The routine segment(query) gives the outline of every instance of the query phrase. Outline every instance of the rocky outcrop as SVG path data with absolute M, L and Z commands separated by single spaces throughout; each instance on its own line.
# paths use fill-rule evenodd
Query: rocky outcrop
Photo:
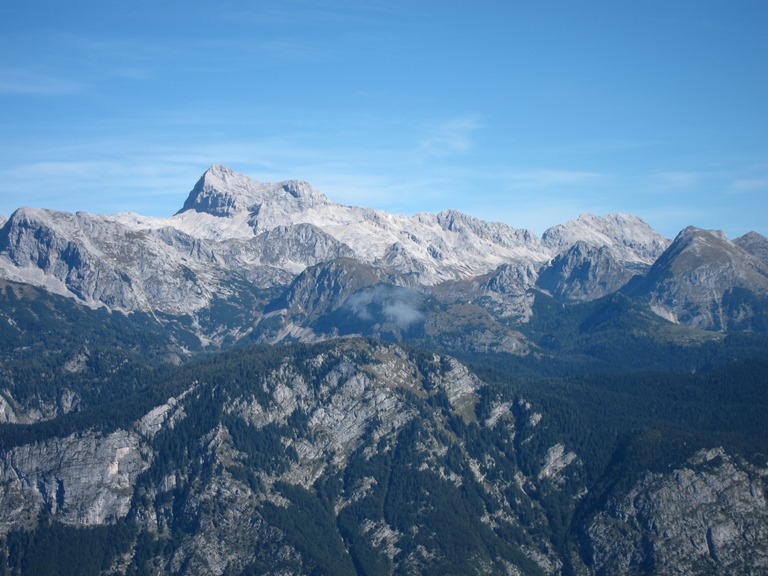
M 209 305 L 219 278 L 210 274 L 211 263 L 216 260 L 209 247 L 177 230 L 134 231 L 109 218 L 82 213 L 73 214 L 35 209 L 20 209 L 14 213 L 4 228 L 0 243 L 0 270 L 6 278 L 42 286 L 55 293 L 72 296 L 92 307 L 104 306 L 119 311 L 150 311 L 159 313 L 178 314 L 192 312 Z
M 534 296 L 530 289 L 535 287 L 538 275 L 536 266 L 528 262 L 518 261 L 502 265 L 490 273 L 463 281 L 445 282 L 433 288 L 433 293 L 442 301 L 453 304 L 472 303 L 481 307 L 497 317 L 524 323 L 530 318 Z
M 64 388 L 55 399 L 46 399 L 35 397 L 24 402 L 17 401 L 7 389 L 0 393 L 0 424 L 28 424 L 45 420 L 50 420 L 79 408 L 80 398 L 74 391 Z
M 768 470 L 760 470 L 727 454 L 720 448 L 700 452 L 680 468 L 668 473 L 647 474 L 626 495 L 609 503 L 590 523 L 587 532 L 593 572 L 598 575 L 644 574 L 649 573 L 661 575 L 684 574 L 759 574 L 768 571 L 768 508 L 765 495 Z

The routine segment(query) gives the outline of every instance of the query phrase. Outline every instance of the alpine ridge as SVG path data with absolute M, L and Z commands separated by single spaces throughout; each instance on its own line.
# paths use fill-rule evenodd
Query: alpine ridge
M 721 237 L 719 247 L 694 258 L 680 256 L 682 244 L 697 246 L 704 240 L 685 240 L 694 233 L 684 231 L 673 245 L 637 217 L 621 213 L 600 217 L 586 214 L 573 221 L 550 228 L 542 236 L 452 211 L 408 217 L 371 209 L 337 204 L 301 180 L 263 184 L 216 164 L 204 173 L 178 212 L 170 218 L 149 218 L 134 214 L 97 215 L 19 208 L 0 229 L 0 277 L 74 298 L 85 305 L 129 313 L 137 311 L 180 319 L 205 344 L 215 344 L 251 333 L 265 310 L 274 310 L 295 278 L 309 267 L 347 257 L 369 266 L 381 283 L 413 289 L 444 302 L 455 286 L 463 299 L 494 315 L 525 323 L 531 316 L 533 295 L 537 290 L 568 303 L 591 300 L 622 290 L 670 321 L 710 330 L 766 330 L 762 311 L 768 291 L 764 261 L 765 239 L 754 233 L 732 243 Z M 513 280 L 507 273 L 503 290 L 496 281 L 480 290 L 483 276 L 500 273 L 509 266 L 527 271 Z M 256 322 L 235 326 L 222 311 L 240 309 Z M 298 337 L 296 330 L 259 331 L 260 337 Z M 706 277 L 711 296 L 701 296 L 699 280 Z M 701 231 L 693 236 L 715 238 L 717 234 Z M 222 322 L 212 325 L 205 318 L 218 317 Z M 422 308 L 419 313 L 426 318 L 431 311 Z

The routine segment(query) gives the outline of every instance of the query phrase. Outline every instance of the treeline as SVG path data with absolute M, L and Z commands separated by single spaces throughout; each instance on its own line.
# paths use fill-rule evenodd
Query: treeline
M 3 281 L 0 285 L 0 363 L 58 354 L 62 352 L 76 352 L 84 346 L 90 345 L 116 349 L 137 351 L 151 359 L 161 359 L 167 352 L 169 347 L 180 345 L 191 350 L 200 350 L 200 343 L 193 338 L 181 341 L 182 335 L 167 329 L 153 317 L 145 313 L 135 312 L 128 315 L 103 308 L 91 309 L 77 303 L 72 299 L 50 293 L 32 286 Z
M 125 521 L 110 525 L 81 528 L 69 527 L 43 516 L 36 530 L 10 532 L 0 543 L 0 576 L 23 575 L 98 576 L 108 570 L 116 557 L 129 551 L 135 539 L 137 529 L 135 525 Z
M 543 294 L 537 294 L 530 322 L 517 326 L 536 346 L 536 353 L 506 361 L 513 374 L 520 373 L 535 376 L 557 376 L 568 377 L 580 374 L 650 371 L 680 373 L 704 370 L 727 364 L 739 359 L 758 358 L 768 359 L 768 334 L 745 332 L 726 335 L 698 330 L 671 323 L 655 315 L 637 303 L 620 294 L 613 294 L 591 302 L 570 304 L 559 302 Z M 496 355 L 490 354 L 482 362 L 493 362 Z
M 135 361 L 105 362 L 105 367 L 89 374 L 54 374 L 50 361 L 45 359 L 30 361 L 19 370 L 13 372 L 15 386 L 28 387 L 31 395 L 45 393 L 55 395 L 55 390 L 78 389 L 85 399 L 79 410 L 61 415 L 54 419 L 32 424 L 0 424 L 0 450 L 56 437 L 63 437 L 82 430 L 93 429 L 106 433 L 129 426 L 152 409 L 188 389 L 196 382 L 202 382 L 207 388 L 232 397 L 242 394 L 252 395 L 260 401 L 267 401 L 269 396 L 263 385 L 265 374 L 286 362 L 302 372 L 308 380 L 316 380 L 328 366 L 314 368 L 305 360 L 318 353 L 333 353 L 334 343 L 312 346 L 296 344 L 284 346 L 250 345 L 209 356 L 201 356 L 197 361 L 181 366 L 172 366 Z
M 631 476 L 633 470 L 664 470 L 683 461 L 700 448 L 722 447 L 749 460 L 764 464 L 768 444 L 768 359 L 745 359 L 704 372 L 682 374 L 651 372 L 605 373 L 553 378 L 510 377 L 508 371 L 493 362 L 484 366 L 480 360 L 473 364 L 475 371 L 495 387 L 515 393 L 529 401 L 546 416 L 531 442 L 545 447 L 562 440 L 584 461 L 590 485 L 602 477 L 619 452 L 632 445 L 632 457 L 626 456 L 624 466 L 615 468 Z M 644 450 L 641 446 L 653 444 L 653 449 Z

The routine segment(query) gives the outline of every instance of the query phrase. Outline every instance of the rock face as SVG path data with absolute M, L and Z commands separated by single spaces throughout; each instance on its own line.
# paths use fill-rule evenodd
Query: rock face
M 523 262 L 505 264 L 487 274 L 459 282 L 447 282 L 436 287 L 433 291 L 442 301 L 454 303 L 474 303 L 497 317 L 524 322 L 529 319 L 534 296 L 531 289 L 535 288 L 538 275 L 536 266 Z
M 389 572 L 421 572 L 449 565 L 463 573 L 556 573 L 563 563 L 539 529 L 548 522 L 546 514 L 524 490 L 560 490 L 559 486 L 580 484 L 575 456 L 561 443 L 540 454 L 512 441 L 518 434 L 523 441 L 541 420 L 507 399 L 490 400 L 489 418 L 477 419 L 477 404 L 487 385 L 454 359 L 432 355 L 413 356 L 397 346 L 351 340 L 330 346 L 297 349 L 296 355 L 263 359 L 264 352 L 251 351 L 237 360 L 242 377 L 235 377 L 219 362 L 186 371 L 196 379 L 183 393 L 152 409 L 125 430 L 90 431 L 18 445 L 0 453 L 0 506 L 3 534 L 35 527 L 41 517 L 75 527 L 110 525 L 127 518 L 153 545 L 146 549 L 136 542 L 123 560 L 141 571 L 153 565 L 167 573 L 220 574 L 248 569 L 267 574 L 354 573 L 352 558 L 366 566 L 385 565 Z M 469 543 L 469 557 L 446 545 L 468 529 L 478 536 Z M 469 442 L 469 425 L 498 438 L 498 445 Z M 515 463 L 517 449 L 531 452 L 532 469 L 522 471 Z M 295 523 L 325 528 L 309 537 Z M 527 535 L 520 543 L 503 536 L 508 529 Z M 338 549 L 336 561 L 321 550 Z M 514 510 L 524 505 L 524 517 Z M 434 514 L 448 514 L 438 522 Z
M 36 209 L 20 209 L 13 214 L 0 235 L 0 268 L 8 279 L 42 286 L 55 293 L 73 296 L 92 307 L 106 306 L 119 311 L 153 311 L 172 314 L 198 310 L 210 303 L 213 291 L 220 287 L 225 294 L 226 290 L 221 284 L 222 276 L 209 273 L 218 260 L 209 246 L 176 230 L 133 231 L 108 217 L 79 213 L 75 215 Z
M 768 571 L 768 551 L 763 544 L 768 537 L 768 510 L 765 497 L 767 470 L 759 470 L 741 461 L 731 458 L 721 448 L 700 452 L 681 468 L 665 474 L 648 474 L 619 501 L 609 503 L 606 509 L 594 518 L 588 530 L 592 567 L 595 574 L 637 574 L 650 573 L 664 575 L 688 573 L 715 574 L 756 574 Z
M 255 234 L 276 226 L 291 224 L 290 216 L 294 213 L 323 204 L 328 204 L 329 200 L 311 187 L 308 183 L 299 181 L 289 181 L 276 184 L 260 184 L 221 165 L 214 165 L 202 176 L 189 195 L 178 215 L 191 211 L 216 217 L 223 218 L 248 214 L 247 224 L 254 229 Z M 261 229 L 260 220 L 269 224 Z
M 0 518 L 0 532 L 5 533 L 12 529 L 35 526 L 42 512 L 53 516 L 62 523 L 77 526 L 89 526 L 112 523 L 126 515 L 130 509 L 136 478 L 150 466 L 151 454 L 137 433 L 117 431 L 105 437 L 99 437 L 93 434 L 75 435 L 17 447 L 5 453 L 0 460 Z

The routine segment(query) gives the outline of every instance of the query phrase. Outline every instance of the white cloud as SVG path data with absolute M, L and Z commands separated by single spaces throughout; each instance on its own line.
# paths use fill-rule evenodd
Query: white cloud
M 400 300 L 386 304 L 383 309 L 383 313 L 388 320 L 396 324 L 403 329 L 408 329 L 411 325 L 424 319 L 424 314 L 415 307 L 412 303 Z

